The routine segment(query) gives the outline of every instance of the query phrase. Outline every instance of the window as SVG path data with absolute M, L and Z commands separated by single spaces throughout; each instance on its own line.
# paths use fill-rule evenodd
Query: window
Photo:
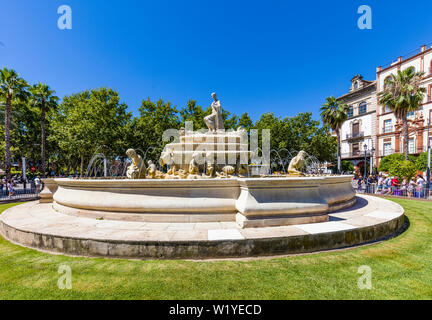
M 411 66 L 413 67 L 408 67 L 407 70 L 409 69 L 413 71 L 411 72 L 415 73 L 416 70 L 415 67 Z
M 408 152 L 411 154 L 415 153 L 414 152 L 414 139 L 410 138 L 408 141 Z
M 353 106 L 349 106 L 349 108 L 347 114 L 348 118 L 353 117 Z
M 359 123 L 354 123 L 352 126 L 352 135 L 353 137 L 357 137 L 358 136 L 360 131 L 359 129 L 360 127 L 359 128 Z
M 389 76 L 385 78 L 384 81 L 384 90 L 387 89 L 388 85 L 388 82 L 392 80 L 392 76 Z
M 352 145 L 352 150 L 353 156 L 361 155 L 360 154 L 359 143 L 356 143 Z
M 354 84 L 354 90 L 357 90 L 358 88 L 358 84 L 357 80 Z
M 390 107 L 386 105 L 384 108 L 384 113 L 388 113 L 392 111 Z
M 362 102 L 361 104 L 360 102 L 359 109 L 359 114 L 363 114 L 367 112 L 367 106 L 366 102 Z
M 384 146 L 384 156 L 386 156 L 392 154 L 391 143 L 385 143 Z
M 407 116 L 409 118 L 413 118 L 415 114 L 415 113 L 416 112 L 412 111 L 408 113 Z
M 383 132 L 386 133 L 392 132 L 392 120 L 390 119 L 384 121 L 384 125 Z

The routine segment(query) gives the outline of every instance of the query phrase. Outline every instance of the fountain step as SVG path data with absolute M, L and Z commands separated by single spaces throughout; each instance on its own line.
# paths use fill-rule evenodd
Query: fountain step
M 107 257 L 151 259 L 198 259 L 261 256 L 304 253 L 348 247 L 382 239 L 400 231 L 404 226 L 404 209 L 396 203 L 380 198 L 362 195 L 357 197 L 357 204 L 348 210 L 344 210 L 330 214 L 330 222 L 274 227 L 263 227 L 244 229 L 239 228 L 235 222 L 187 223 L 162 223 L 110 221 L 71 216 L 56 212 L 51 205 L 32 202 L 13 207 L 5 211 L 0 217 L 0 234 L 14 243 L 39 250 L 70 255 Z

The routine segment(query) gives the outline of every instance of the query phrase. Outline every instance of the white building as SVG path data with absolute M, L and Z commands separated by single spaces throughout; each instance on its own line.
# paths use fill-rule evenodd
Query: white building
M 415 71 L 420 71 L 426 73 L 421 84 L 427 91 L 422 104 L 419 109 L 409 115 L 409 135 L 408 148 L 410 154 L 417 155 L 427 150 L 427 142 L 428 120 L 432 115 L 432 102 L 431 98 L 432 82 L 432 47 L 422 46 L 418 53 L 405 57 L 400 57 L 395 61 L 387 66 L 377 68 L 377 93 L 381 92 L 384 87 L 384 80 L 399 70 L 403 70 L 409 68 L 414 68 Z M 378 166 L 380 159 L 385 156 L 394 153 L 404 153 L 403 146 L 402 123 L 398 121 L 391 110 L 385 106 L 379 105 L 377 112 L 377 120 L 376 124 L 377 138 L 377 145 L 376 150 L 377 154 L 376 165 Z
M 341 131 L 341 154 L 342 160 L 350 160 L 356 168 L 362 173 L 364 172 L 365 156 L 368 166 L 373 162 L 374 153 L 372 152 L 376 145 L 376 108 L 377 104 L 376 89 L 376 81 L 365 81 L 361 75 L 356 75 L 351 81 L 351 86 L 348 93 L 338 98 L 338 101 L 348 105 L 350 108 L 347 121 L 343 125 Z

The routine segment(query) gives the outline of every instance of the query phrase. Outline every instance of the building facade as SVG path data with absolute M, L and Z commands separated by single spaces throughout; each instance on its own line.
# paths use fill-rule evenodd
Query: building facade
M 408 117 L 409 134 L 408 151 L 410 154 L 417 155 L 427 150 L 428 122 L 432 115 L 432 102 L 431 98 L 432 82 L 432 47 L 422 46 L 419 52 L 405 58 L 399 57 L 396 61 L 385 67 L 378 67 L 376 85 L 378 95 L 384 89 L 385 79 L 396 73 L 399 70 L 404 70 L 408 68 L 412 68 L 416 71 L 424 72 L 425 74 L 421 84 L 427 91 L 422 104 L 418 110 L 410 113 Z M 376 166 L 384 156 L 394 153 L 404 153 L 404 147 L 402 129 L 402 122 L 396 118 L 393 112 L 387 107 L 379 104 L 379 100 L 377 97 L 377 110 L 376 114 L 377 118 L 376 125 L 377 136 L 376 153 Z
M 341 135 L 341 152 L 342 160 L 348 160 L 352 162 L 359 173 L 363 174 L 365 160 L 371 172 L 374 167 L 378 168 L 380 160 L 385 156 L 395 153 L 404 153 L 404 147 L 402 129 L 402 122 L 396 118 L 393 112 L 387 107 L 379 104 L 379 93 L 384 90 L 385 79 L 397 73 L 398 70 L 404 70 L 410 68 L 425 73 L 420 85 L 427 90 L 419 110 L 411 112 L 408 116 L 409 137 L 408 146 L 408 152 L 416 156 L 423 152 L 427 151 L 428 141 L 432 146 L 432 126 L 427 125 L 432 116 L 432 47 L 422 46 L 419 51 L 405 57 L 400 57 L 395 61 L 386 66 L 376 68 L 376 81 L 365 81 L 361 75 L 355 76 L 351 81 L 351 86 L 348 93 L 338 98 L 339 101 L 349 106 L 348 119 L 342 126 Z
M 377 127 L 376 122 L 377 99 L 376 94 L 376 81 L 365 81 L 361 75 L 356 75 L 351 81 L 351 86 L 348 93 L 338 98 L 339 101 L 349 106 L 348 118 L 341 128 L 341 156 L 342 160 L 348 160 L 352 162 L 354 166 L 360 173 L 364 172 L 365 161 L 369 167 L 368 171 L 374 167 L 369 165 L 374 163 L 374 149 L 376 145 L 376 139 L 377 135 L 376 130 Z

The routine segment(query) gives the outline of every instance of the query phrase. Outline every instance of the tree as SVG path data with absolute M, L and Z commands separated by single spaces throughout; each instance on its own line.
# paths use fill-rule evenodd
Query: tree
M 389 169 L 389 174 L 393 176 L 397 176 L 399 178 L 407 178 L 409 182 L 409 180 L 416 175 L 417 171 L 416 166 L 411 161 L 407 160 L 405 160 L 398 162 L 397 165 L 393 166 Z
M 58 111 L 53 118 L 52 123 L 52 133 L 49 139 L 56 142 L 63 157 L 76 164 L 80 163 L 80 175 L 84 175 L 84 162 L 87 157 L 88 161 L 96 151 L 102 153 L 108 158 L 114 158 L 124 154 L 126 148 L 125 143 L 125 130 L 132 114 L 126 112 L 127 106 L 121 102 L 117 92 L 110 88 L 100 88 L 82 92 L 64 97 Z
M 253 125 L 253 122 L 247 113 L 243 113 L 239 119 L 238 124 L 238 125 L 244 127 L 248 132 Z
M 128 129 L 129 133 L 129 139 L 130 147 L 140 149 L 147 154 L 150 159 L 156 162 L 166 143 L 173 142 L 174 141 L 163 141 L 163 133 L 169 129 L 179 129 L 183 125 L 178 116 L 178 111 L 175 106 L 172 106 L 170 102 L 164 102 L 161 98 L 155 103 L 148 98 L 142 101 L 141 107 L 139 109 L 139 117 L 133 119 Z
M 8 179 L 12 176 L 10 175 L 11 165 L 11 155 L 10 151 L 11 147 L 10 138 L 10 129 L 11 121 L 10 123 L 12 101 L 15 99 L 25 100 L 27 98 L 28 94 L 26 90 L 28 86 L 27 82 L 23 79 L 19 77 L 15 70 L 4 68 L 0 70 L 0 96 L 2 101 L 4 101 L 5 109 L 4 115 L 5 123 L 5 128 L 4 132 L 5 140 L 5 168 L 6 176 Z
M 326 101 L 321 108 L 321 116 L 324 123 L 330 126 L 331 129 L 336 132 L 337 142 L 337 161 L 338 163 L 337 168 L 339 175 L 341 172 L 341 128 L 344 122 L 346 121 L 349 108 L 346 104 L 341 103 L 333 96 L 326 98 Z
M 427 152 L 422 152 L 418 157 L 415 163 L 417 170 L 424 172 L 427 170 Z
M 194 130 L 198 130 L 204 128 L 205 130 L 206 126 L 204 119 L 205 115 L 206 115 L 204 109 L 203 111 L 202 107 L 196 104 L 196 100 L 194 100 L 190 99 L 187 103 L 186 107 L 185 107 L 180 110 L 181 122 L 184 127 L 185 121 L 189 121 L 193 122 L 194 126 Z
M 46 158 L 45 160 L 46 152 L 46 145 L 45 147 L 46 139 L 46 116 L 47 110 L 51 110 L 57 108 L 58 97 L 54 95 L 55 91 L 51 90 L 48 85 L 39 83 L 32 86 L 29 90 L 31 94 L 31 104 L 39 109 L 41 117 L 40 119 L 41 125 L 41 170 L 43 177 L 45 177 L 46 171 Z
M 378 170 L 381 172 L 388 172 L 393 168 L 397 166 L 403 161 L 405 160 L 405 158 L 403 154 L 398 153 L 394 153 L 384 157 L 380 161 Z M 412 155 L 409 155 L 409 160 L 413 163 L 417 162 L 416 161 L 416 157 Z
M 344 172 L 348 172 L 352 173 L 355 169 L 353 164 L 352 162 L 347 160 L 343 160 L 342 163 L 342 171 Z
M 405 160 L 408 160 L 409 151 L 408 148 L 409 137 L 407 116 L 409 112 L 417 110 L 422 102 L 426 89 L 420 86 L 420 84 L 424 74 L 423 72 L 415 72 L 413 68 L 408 68 L 403 71 L 397 71 L 397 74 L 387 77 L 385 80 L 384 90 L 378 94 L 380 103 L 389 107 L 394 113 L 397 119 L 402 120 L 402 126 Z

